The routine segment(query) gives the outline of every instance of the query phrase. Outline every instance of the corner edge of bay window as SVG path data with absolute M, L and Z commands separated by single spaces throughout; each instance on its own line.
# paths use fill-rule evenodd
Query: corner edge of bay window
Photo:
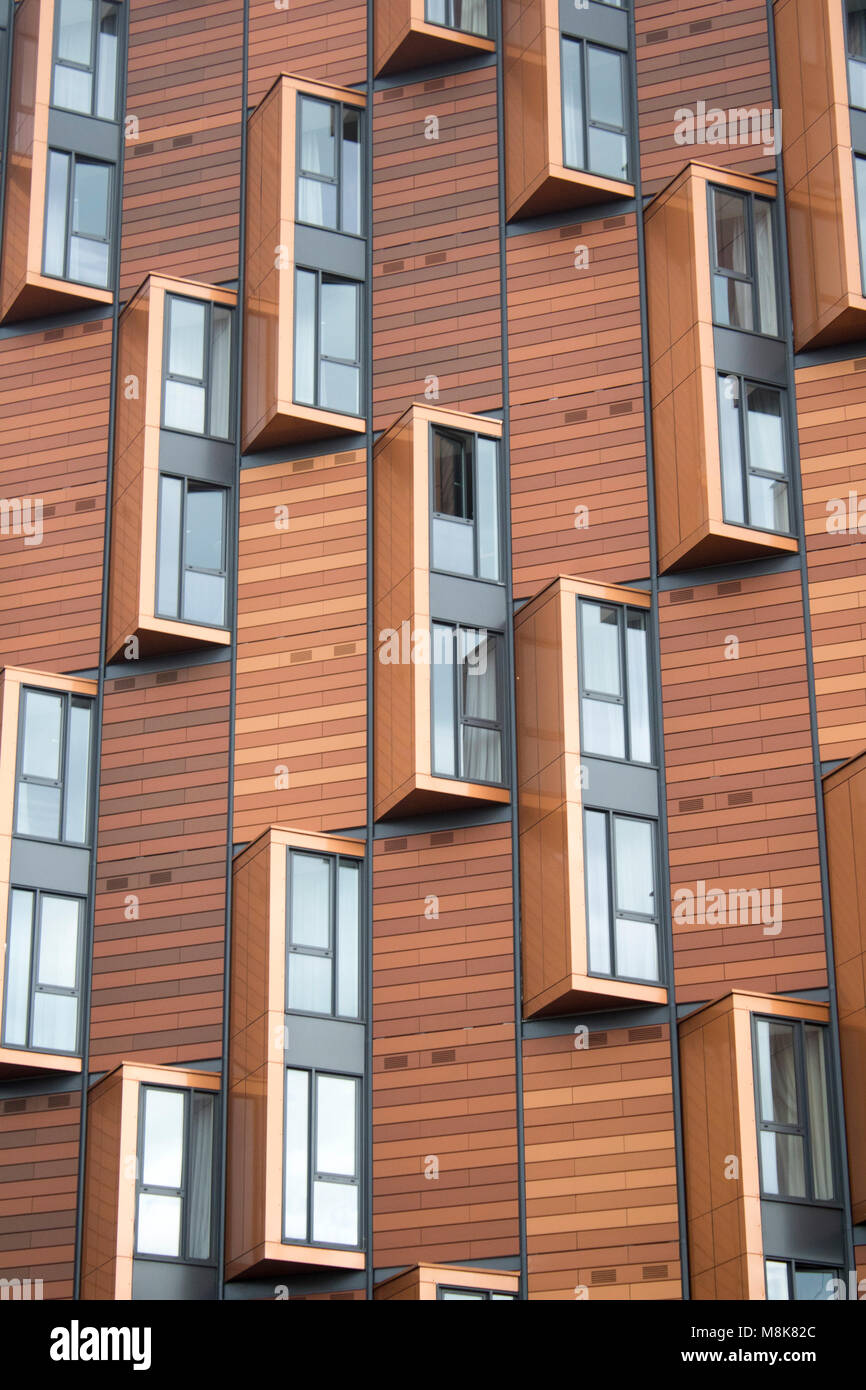
M 391 0 L 388 4 L 375 0 L 374 75 L 380 76 L 494 52 L 493 0 Z

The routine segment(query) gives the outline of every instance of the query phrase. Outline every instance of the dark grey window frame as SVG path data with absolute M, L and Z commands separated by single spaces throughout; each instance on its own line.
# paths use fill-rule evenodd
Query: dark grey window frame
M 93 834 L 94 808 L 92 804 L 90 772 L 92 768 L 94 753 L 93 735 L 95 699 L 72 692 L 29 685 L 19 687 L 19 723 L 16 753 L 15 786 L 13 814 L 13 833 L 15 838 L 53 845 L 67 845 L 86 849 L 91 846 Z M 60 760 L 63 775 L 59 781 L 26 776 L 21 772 L 26 731 L 26 695 L 30 692 L 61 697 L 63 701 Z M 91 715 L 90 738 L 90 766 L 86 790 L 87 808 L 87 838 L 83 841 L 66 838 L 67 805 L 70 707 L 74 703 L 89 706 Z M 61 834 L 57 839 L 29 834 L 18 829 L 19 789 L 22 784 L 59 787 L 61 792 Z
M 495 521 L 498 539 L 500 577 L 503 571 L 502 447 L 499 437 L 484 434 L 483 430 L 473 431 L 462 431 L 432 422 L 429 429 L 428 455 L 430 460 L 429 475 L 429 508 L 430 522 L 429 531 L 430 571 L 439 574 L 446 574 L 475 583 L 491 584 L 501 589 L 504 585 L 504 578 L 493 579 L 479 575 L 479 534 L 478 530 L 477 441 L 482 438 L 493 443 L 496 449 L 497 465 L 497 491 L 499 502 L 499 510 Z M 459 518 L 447 513 L 440 513 L 435 511 L 435 440 L 436 434 L 457 441 L 463 446 L 468 446 L 475 516 L 471 519 Z M 434 565 L 433 523 L 438 516 L 450 521 L 463 520 L 467 526 L 471 526 L 473 533 L 473 574 L 469 575 L 456 571 L 445 570 Z
M 464 1287 L 442 1283 L 437 1283 L 436 1301 L 451 1301 L 446 1298 L 447 1293 L 453 1292 L 459 1294 L 461 1299 L 465 1299 L 467 1294 L 471 1297 L 465 1301 L 516 1301 L 518 1295 L 490 1290 Z
M 122 7 L 118 0 L 98 0 L 94 7 L 94 23 L 91 33 L 91 62 L 87 67 L 60 59 L 58 55 L 60 30 L 59 21 L 60 6 L 56 3 L 54 14 L 54 32 L 52 37 L 51 90 L 51 105 L 54 109 L 90 119 L 116 124 L 119 118 L 119 99 L 121 87 L 121 71 L 125 56 L 123 50 Z M 74 71 L 89 72 L 93 82 L 91 106 L 95 105 L 97 89 L 99 25 L 100 16 L 98 7 L 100 3 L 113 4 L 117 20 L 117 65 L 115 75 L 114 100 L 114 114 L 110 117 L 99 116 L 94 110 L 83 112 L 58 105 L 55 99 L 55 75 L 58 66 L 69 68 Z
M 493 21 L 493 9 L 492 0 L 485 0 L 487 28 L 485 34 L 479 34 L 456 24 L 454 17 L 455 0 L 444 0 L 450 22 L 443 22 L 437 19 L 431 19 L 428 14 L 429 0 L 425 0 L 424 13 L 424 22 L 460 34 L 466 34 L 471 37 L 482 38 L 492 40 L 494 36 Z
M 579 715 L 581 735 L 581 751 L 590 757 L 617 763 L 630 763 L 638 766 L 656 769 L 658 765 L 655 759 L 656 743 L 654 720 L 656 697 L 656 685 L 651 638 L 651 610 L 627 603 L 620 604 L 591 596 L 578 594 L 576 601 Z M 581 621 L 581 608 L 586 603 L 618 609 L 618 639 L 620 666 L 624 695 L 620 698 L 592 690 L 586 682 Z M 631 757 L 630 687 L 626 651 L 626 637 L 628 616 L 633 613 L 645 618 L 649 716 L 649 730 L 652 760 L 648 762 Z M 623 708 L 626 755 L 622 758 L 583 748 L 583 711 L 582 702 L 584 697 L 606 703 L 615 704 Z
M 754 206 L 756 201 L 767 203 L 771 208 L 774 284 L 776 303 L 777 321 L 781 329 L 782 319 L 779 273 L 778 218 L 776 214 L 775 199 L 755 193 L 707 182 L 707 211 L 710 257 L 711 293 L 713 299 L 712 278 L 717 275 L 751 286 L 753 324 L 760 322 L 757 264 L 757 249 Z M 747 254 L 749 273 L 744 275 L 719 266 L 714 207 L 715 193 L 735 196 L 743 200 L 745 208 Z M 782 333 L 769 333 L 761 328 L 746 329 L 723 323 L 715 319 L 715 309 L 713 303 L 713 324 L 735 333 L 746 333 L 781 341 Z
M 740 443 L 740 484 L 743 503 L 744 520 L 731 520 L 726 516 L 722 518 L 727 525 L 762 531 L 769 535 L 790 537 L 794 536 L 791 455 L 791 428 L 789 419 L 790 401 L 787 387 L 746 373 L 732 370 L 721 370 L 716 367 L 719 456 L 722 477 L 724 473 L 724 445 L 721 416 L 718 401 L 719 383 L 736 379 L 737 385 L 737 397 L 740 407 L 737 419 Z M 748 409 L 747 389 L 752 386 L 776 392 L 780 398 L 780 415 L 785 471 L 783 475 L 750 465 L 749 444 L 746 418 Z M 748 478 L 752 475 L 786 483 L 789 526 L 784 531 L 757 525 L 751 521 L 750 512 Z
M 212 628 L 215 632 L 228 630 L 229 574 L 228 529 L 231 491 L 229 487 L 193 476 L 160 469 L 159 475 L 160 491 L 163 477 L 178 481 L 182 485 L 180 527 L 180 554 L 178 560 L 178 614 L 173 614 L 159 611 L 158 602 L 160 526 L 162 521 L 161 498 L 158 494 L 156 547 L 157 565 L 154 595 L 154 616 L 165 620 L 187 623 L 193 626 Z M 185 565 L 186 543 L 186 527 L 185 523 L 188 493 L 190 486 L 222 492 L 224 498 L 222 548 L 223 568 L 219 570 L 205 569 Z M 183 616 L 183 577 L 187 570 L 225 579 L 223 624 L 214 624 Z
M 366 138 L 365 109 L 348 102 L 332 101 L 325 97 L 298 90 L 296 110 L 295 203 L 296 223 L 324 232 L 364 240 L 365 191 L 363 173 L 364 154 Z M 301 105 L 304 100 L 331 107 L 336 110 L 337 132 L 335 139 L 336 173 L 333 178 L 303 169 L 301 161 Z M 356 114 L 359 124 L 359 144 L 361 160 L 361 170 L 358 190 L 360 231 L 356 232 L 345 229 L 342 224 L 343 162 L 343 118 L 346 111 Z M 336 188 L 337 227 L 330 227 L 322 223 L 309 222 L 297 215 L 300 204 L 300 182 L 302 178 L 318 182 Z
M 365 386 L 365 373 L 363 363 L 362 329 L 365 311 L 365 283 L 348 276 L 336 274 L 318 267 L 297 264 L 295 268 L 294 283 L 295 297 L 293 307 L 293 400 L 295 404 L 310 409 L 324 410 L 330 413 L 345 415 L 347 419 L 362 418 L 360 414 L 321 404 L 321 372 L 323 362 L 329 362 L 357 369 L 359 382 L 359 412 L 363 410 Z M 321 354 L 321 287 L 323 278 L 357 286 L 356 342 L 358 357 L 354 360 L 326 357 Z M 311 402 L 298 400 L 295 395 L 298 351 L 297 320 L 297 277 L 300 272 L 315 275 L 315 333 L 312 353 L 315 382 L 315 400 Z
M 290 1015 L 357 1023 L 363 1021 L 364 983 L 363 919 L 364 889 L 364 861 L 359 857 L 288 847 L 286 869 L 286 953 L 285 1012 Z M 318 859 L 328 859 L 329 866 L 329 949 L 292 945 L 292 867 L 295 855 Z M 337 1013 L 339 955 L 337 935 L 339 903 L 339 870 L 342 865 L 357 867 L 359 878 L 358 911 L 359 915 L 357 968 L 359 1011 L 355 1016 Z M 290 1007 L 289 1000 L 291 955 L 303 955 L 330 959 L 332 963 L 331 995 L 332 1007 L 328 1014 Z
M 236 434 L 234 377 L 235 373 L 235 356 L 236 316 L 232 306 L 217 304 L 213 301 L 167 290 L 164 301 L 160 414 L 160 428 L 174 434 L 186 435 L 198 439 L 213 440 L 221 444 L 234 443 Z M 212 387 L 213 320 L 215 308 L 225 309 L 230 317 L 231 329 L 229 347 L 229 377 L 227 385 L 229 408 L 229 431 L 226 436 L 211 434 L 208 428 L 202 432 L 184 429 L 165 423 L 166 384 L 171 381 L 202 388 L 205 394 L 204 414 L 206 425 L 210 423 Z M 204 350 L 204 377 L 199 379 L 173 373 L 169 370 L 171 317 L 169 307 L 170 301 L 174 299 L 205 306 Z
M 633 175 L 632 100 L 628 51 L 583 35 L 560 32 L 560 111 L 563 166 L 567 169 L 624 184 L 630 183 Z M 588 46 L 619 56 L 622 78 L 623 126 L 619 127 L 596 121 L 589 121 Z M 562 82 L 564 46 L 566 42 L 580 45 L 581 95 L 581 117 L 586 164 L 580 166 L 566 163 L 565 89 Z M 622 179 L 589 166 L 589 128 L 607 131 L 625 137 L 628 166 Z M 624 8 L 607 5 L 609 9 Z
M 614 969 L 612 973 L 598 971 L 592 966 L 589 932 L 589 887 L 588 876 L 584 868 L 584 895 L 587 929 L 587 973 L 591 978 L 606 979 L 647 986 L 664 988 L 667 975 L 666 967 L 664 935 L 661 930 L 660 904 L 662 900 L 659 825 L 657 818 L 638 815 L 587 802 L 583 807 L 582 828 L 585 843 L 587 812 L 605 816 L 605 832 L 607 867 L 608 911 L 608 927 L 610 942 L 610 957 L 613 967 L 617 967 L 616 934 L 616 918 L 654 925 L 659 973 L 656 979 L 626 975 Z M 655 917 L 617 909 L 616 900 L 616 859 L 614 823 L 615 819 L 627 819 L 647 824 L 651 827 L 652 843 L 653 897 L 656 908 Z
M 216 1237 L 218 1204 L 217 1159 L 217 1142 L 219 1130 L 219 1092 L 197 1087 L 186 1087 L 140 1082 L 139 1087 L 137 1121 L 136 1169 L 133 1254 L 134 1260 L 216 1267 Z M 169 1091 L 184 1096 L 182 1178 L 182 1188 L 159 1187 L 142 1182 L 145 1098 L 147 1090 Z M 196 1094 L 210 1097 L 212 1104 L 213 1131 L 212 1176 L 209 1213 L 210 1217 L 210 1235 L 209 1254 L 207 1258 L 197 1258 L 187 1255 L 190 1241 L 189 1220 L 189 1207 L 191 1151 L 190 1141 L 192 1098 Z M 175 1256 L 138 1251 L 139 1200 L 141 1193 L 181 1198 L 181 1253 Z
M 365 1224 L 363 1141 L 364 1078 L 356 1073 L 339 1071 L 325 1066 L 320 1067 L 298 1066 L 286 1061 L 283 1068 L 284 1105 L 281 1186 L 281 1244 L 328 1249 L 363 1250 L 365 1246 Z M 355 1177 L 349 1178 L 340 1174 L 330 1174 L 316 1168 L 315 1159 L 319 1077 L 331 1077 L 355 1082 Z M 285 1167 L 289 1119 L 285 1102 L 285 1073 L 289 1071 L 305 1073 L 307 1078 L 307 1201 L 306 1218 L 307 1240 L 285 1236 Z M 314 1185 L 317 1180 L 325 1180 L 330 1183 L 355 1187 L 358 1192 L 358 1243 L 353 1245 L 337 1245 L 312 1239 L 314 1215 L 313 1209 Z
M 840 1159 L 837 1152 L 836 1133 L 837 1106 L 830 1060 L 830 1037 L 829 1026 L 800 1018 L 756 1013 L 751 1014 L 751 1036 L 756 1127 L 758 1135 L 758 1153 L 761 1201 L 834 1209 L 841 1209 L 840 1184 Z M 810 1114 L 805 1059 L 804 1029 L 806 1025 L 824 1029 L 824 1055 L 825 1081 L 828 1105 L 828 1141 L 830 1153 L 834 1198 L 824 1199 L 766 1192 L 764 1186 L 760 1138 L 762 1131 L 802 1136 L 807 1194 L 814 1191 L 812 1151 L 812 1118 Z M 793 1026 L 795 1042 L 795 1070 L 798 1114 L 802 1122 L 794 1126 L 762 1120 L 757 1038 L 758 1022 Z
M 834 1279 L 843 1279 L 841 1267 L 827 1264 L 793 1258 L 789 1256 L 779 1256 L 764 1253 L 764 1271 L 765 1293 L 767 1286 L 767 1264 L 771 1262 L 786 1265 L 788 1288 L 788 1301 L 810 1301 L 796 1299 L 795 1295 L 794 1284 L 795 1273 L 801 1270 L 806 1271 L 812 1270 L 829 1273 Z M 781 1300 L 765 1300 L 769 1301 L 783 1301 Z
M 56 145 L 49 145 L 47 153 L 45 211 L 42 242 L 41 273 L 48 278 L 109 293 L 113 281 L 115 250 L 111 233 L 114 222 L 114 213 L 117 195 L 117 165 L 111 161 L 98 158 Z M 81 233 L 73 233 L 72 224 L 76 168 L 80 164 L 98 165 L 110 170 L 108 185 L 108 204 L 106 212 L 107 235 L 103 238 Z M 63 239 L 64 245 L 63 275 L 57 275 L 44 269 L 49 213 L 47 192 L 50 157 L 52 153 L 65 156 L 70 160 Z M 108 268 L 107 283 L 102 285 L 87 281 L 71 279 L 69 272 L 72 235 L 108 247 Z
M 458 622 L 430 617 L 430 683 L 431 775 L 438 778 L 500 788 L 508 786 L 509 778 L 508 750 L 506 745 L 505 730 L 506 689 L 505 676 L 506 651 L 504 633 L 483 628 L 468 622 Z M 455 721 L 453 731 L 456 768 L 460 768 L 462 757 L 461 729 L 465 726 L 497 730 L 500 736 L 501 781 L 492 782 L 464 775 L 459 770 L 452 774 L 438 771 L 432 766 L 434 742 L 435 716 L 432 678 L 436 646 L 435 627 L 448 627 L 454 633 L 452 646 L 453 660 L 451 664 L 453 675 Z M 496 700 L 500 717 L 497 722 L 463 715 L 463 699 L 460 676 L 461 664 L 458 659 L 458 633 L 462 630 L 484 631 L 488 641 L 493 638 L 496 655 Z
M 60 890 L 39 888 L 10 882 L 7 900 L 7 926 L 13 891 L 33 894 L 33 909 L 31 919 L 30 961 L 27 1004 L 26 1040 L 24 1044 L 6 1041 L 9 962 L 9 953 L 7 948 L 3 987 L 3 1030 L 2 1045 L 11 1050 L 43 1053 L 47 1055 L 78 1057 L 81 1053 L 82 1023 L 82 988 L 85 951 L 84 937 L 87 921 L 87 899 L 81 895 Z M 76 965 L 76 984 L 74 989 L 38 985 L 36 981 L 42 925 L 41 904 L 44 897 L 66 899 L 77 903 L 79 912 L 78 925 L 78 957 Z M 73 1049 L 48 1049 L 32 1044 L 34 1000 L 37 992 L 78 999 L 77 1036 Z

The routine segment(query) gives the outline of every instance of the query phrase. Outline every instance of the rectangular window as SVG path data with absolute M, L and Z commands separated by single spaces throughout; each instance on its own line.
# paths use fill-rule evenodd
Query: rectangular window
M 866 109 L 866 0 L 846 0 L 846 23 L 848 64 L 849 98 L 851 106 L 860 109 Z
M 360 864 L 354 859 L 289 850 L 287 868 L 287 1010 L 356 1019 L 360 1016 Z
M 489 0 L 425 0 L 425 18 L 428 23 L 435 24 L 483 37 L 489 37 L 491 32 L 489 8 Z
M 433 434 L 432 568 L 439 571 L 501 582 L 499 474 L 499 452 L 497 440 L 483 436 L 451 432 L 435 427 Z
M 591 974 L 657 984 L 660 978 L 656 876 L 656 839 L 654 822 L 604 811 L 586 810 L 584 820 L 585 842 L 584 847 L 589 965 Z
M 710 185 L 709 194 L 714 321 L 719 325 L 778 337 L 779 325 L 774 226 L 774 206 L 772 200 Z
M 43 274 L 101 288 L 108 287 L 111 272 L 110 235 L 115 165 L 53 149 L 48 151 L 43 259 Z
M 191 1262 L 211 1262 L 213 1258 L 213 1183 L 215 1128 L 215 1099 L 212 1092 L 144 1085 L 140 1089 L 138 1145 L 135 1254 Z
M 817 1202 L 833 1201 L 835 1194 L 834 1168 L 831 1139 L 826 1029 L 822 1025 L 757 1017 L 754 1021 L 754 1041 L 762 1194 Z
M 724 520 L 728 523 L 783 533 L 790 533 L 789 495 L 787 471 L 787 442 L 785 421 L 786 393 L 778 388 L 729 374 L 719 374 L 718 397 L 723 506 Z
M 156 616 L 222 628 L 226 626 L 226 512 L 227 494 L 225 489 L 189 479 L 161 474 L 159 493 Z
M 437 1298 L 442 1301 L 514 1301 L 516 1296 L 512 1294 L 438 1285 L 437 1290 Z
M 230 439 L 231 398 L 232 312 L 229 308 L 201 300 L 167 294 L 165 301 L 165 336 L 163 362 L 163 405 L 162 424 L 164 428 L 222 439 Z
M 358 1078 L 287 1068 L 285 1088 L 284 1240 L 330 1246 L 358 1247 L 360 1241 L 360 1083 Z
M 563 37 L 561 48 L 564 164 L 569 167 L 620 180 L 628 179 L 628 155 L 626 85 L 626 55 L 622 52 L 578 39 Z
M 356 416 L 360 415 L 361 397 L 360 342 L 361 330 L 361 283 L 318 271 L 298 269 L 296 275 L 294 353 L 295 357 L 294 378 L 295 401 L 299 403 Z
M 298 140 L 297 218 L 299 222 L 356 235 L 361 234 L 361 113 L 358 108 L 298 94 Z
M 79 1046 L 79 1004 L 83 925 L 83 900 L 35 890 L 12 888 L 10 892 L 7 932 L 3 1041 L 6 1046 L 56 1053 L 77 1053 Z
M 108 120 L 117 120 L 119 5 L 101 0 L 57 0 L 52 97 L 52 106 L 81 114 Z
M 15 812 L 15 834 L 77 845 L 89 844 L 91 831 L 90 798 L 93 704 L 91 699 L 61 692 L 24 688 L 21 693 Z
M 581 708 L 581 752 L 643 763 L 652 762 L 648 636 L 646 611 L 636 608 L 578 600 Z
M 796 1300 L 801 1301 L 836 1301 L 845 1297 L 844 1288 L 841 1284 L 841 1273 L 838 1268 L 814 1266 L 791 1260 L 766 1259 L 765 1263 L 766 1297 L 768 1301 Z
M 866 156 L 854 155 L 855 197 L 856 203 L 860 252 L 861 284 L 864 293 L 866 293 Z
M 432 770 L 435 775 L 500 785 L 503 780 L 502 731 L 502 697 L 499 666 L 500 637 L 482 630 L 434 622 L 432 629 L 431 703 L 432 709 Z

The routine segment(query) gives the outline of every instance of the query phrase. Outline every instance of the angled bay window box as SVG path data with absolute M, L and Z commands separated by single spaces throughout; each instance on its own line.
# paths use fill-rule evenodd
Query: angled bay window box
M 845 1262 L 839 1159 L 836 1149 L 837 1111 L 829 1063 L 828 1007 L 821 1003 L 736 991 L 683 1017 L 679 1026 L 685 1169 L 692 1299 L 829 1299 Z
M 117 448 L 113 482 L 108 633 L 109 659 L 121 653 L 140 656 L 212 645 L 225 645 L 230 641 L 228 603 L 228 522 L 234 467 L 232 348 L 235 295 L 197 282 L 150 276 L 126 307 L 120 319 L 117 403 Z
M 15 14 L 2 270 L 0 274 L 0 321 L 16 321 L 112 302 L 113 262 L 112 232 L 116 210 L 117 168 L 120 155 L 119 75 L 122 64 L 123 2 L 87 0 L 21 0 Z
M 634 196 L 630 139 L 629 15 L 625 8 L 592 0 L 581 6 L 561 5 L 558 0 L 504 0 L 503 15 L 505 86 L 506 195 L 508 218 L 527 217 Z
M 220 1077 L 216 1072 L 129 1062 L 119 1065 L 91 1087 L 88 1096 L 81 1298 L 88 1300 L 211 1299 L 216 1297 L 216 1270 L 218 1189 L 213 1177 L 216 1173 Z
M 96 681 L 7 667 L 0 678 L 0 961 L 4 961 L 0 999 L 0 1077 L 43 1071 L 80 1072 L 81 1017 L 80 1010 L 92 838 L 93 713 Z
M 515 620 L 518 757 L 518 799 L 523 935 L 524 1010 L 534 1015 L 666 1001 L 657 823 L 659 798 L 654 752 L 648 633 L 650 597 L 644 591 L 560 577 L 520 610 Z
M 375 675 L 378 757 L 375 790 L 376 818 L 509 800 L 504 728 L 506 704 L 500 438 L 502 425 L 496 420 L 414 404 L 377 442 L 374 454 L 375 522 L 374 592 L 378 648 Z
M 263 1277 L 292 1269 L 360 1269 L 364 1267 L 361 1189 L 361 1113 L 364 1065 L 364 1024 L 360 1021 L 365 936 L 362 930 L 363 844 L 356 840 L 271 827 L 235 859 L 231 983 L 227 1247 L 226 1277 Z
M 364 432 L 363 346 L 365 253 L 362 195 L 364 97 L 349 89 L 327 86 L 282 74 L 250 117 L 247 183 L 247 239 L 242 441 L 244 451 Z
M 654 455 L 656 468 L 660 563 L 662 571 L 796 552 L 791 491 L 791 420 L 780 304 L 774 183 L 692 163 L 654 199 L 645 212 Z
M 493 0 L 375 0 L 375 71 L 377 75 L 403 71 L 494 51 Z

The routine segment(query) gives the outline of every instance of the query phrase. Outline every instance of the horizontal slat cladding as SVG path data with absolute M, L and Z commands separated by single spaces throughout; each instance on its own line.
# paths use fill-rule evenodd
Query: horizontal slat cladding
M 137 118 L 137 138 L 127 140 L 124 181 L 121 289 L 127 295 L 152 271 L 214 283 L 237 277 L 243 41 L 243 7 L 232 0 L 189 0 L 180 8 L 173 0 L 148 0 L 131 6 L 128 72 L 127 115 Z
M 72 1298 L 73 1286 L 74 1238 L 80 1104 L 77 1092 L 0 1100 L 0 1279 L 42 1281 L 41 1291 L 31 1282 L 29 1298 Z M 7 1298 L 20 1295 L 14 1284 Z M 20 1296 L 27 1299 L 27 1287 L 22 1285 Z
M 866 743 L 866 451 L 863 444 L 866 396 L 866 358 L 801 369 L 796 374 L 801 471 L 803 486 L 817 710 L 822 759 L 843 759 L 861 751 Z
M 676 132 L 684 109 L 697 114 L 699 100 L 709 109 L 772 111 L 766 5 L 760 0 L 731 5 L 725 0 L 687 4 L 674 0 L 637 4 L 635 14 L 636 53 L 642 177 L 644 193 L 657 191 L 691 159 L 752 173 L 773 172 L 774 155 L 766 152 L 764 139 L 754 143 L 726 139 L 721 143 L 680 143 Z M 772 118 L 768 115 L 765 130 L 772 132 Z M 710 122 L 711 134 L 717 128 Z
M 23 664 L 53 672 L 89 668 L 98 661 L 110 371 L 110 320 L 0 339 L 0 665 Z
M 670 859 L 677 994 L 681 1000 L 707 999 L 736 987 L 783 993 L 827 985 L 802 609 L 798 574 L 788 572 L 744 579 L 735 593 L 732 585 L 696 585 L 688 602 L 674 602 L 683 590 L 662 592 L 659 605 Z M 706 900 L 700 884 L 725 896 Z M 698 797 L 703 805 L 697 810 L 687 805 Z
M 366 75 L 366 4 L 362 0 L 256 0 L 250 0 L 249 35 L 249 106 L 256 106 L 281 71 L 327 83 L 348 86 L 364 82 Z
M 654 1038 L 634 1038 L 626 1028 L 582 1035 L 570 1033 L 524 1041 L 524 1102 L 529 1298 L 541 1300 L 591 1300 L 667 1299 L 680 1297 L 676 1179 L 669 1029 L 664 1025 Z
M 252 839 L 269 824 L 278 823 L 314 830 L 330 830 L 362 824 L 366 816 L 366 472 L 363 450 L 241 471 L 237 705 L 235 744 L 235 839 Z
M 173 1063 L 219 1056 L 222 1012 L 228 733 L 228 662 L 137 677 L 130 689 L 123 680 L 106 682 L 100 794 L 99 859 L 95 921 L 91 1051 L 94 1066 L 103 1070 L 120 1059 Z M 168 673 L 176 680 L 159 680 Z
M 547 230 L 508 239 L 508 282 L 512 519 L 515 593 L 528 597 L 562 572 L 619 581 L 649 574 L 647 499 L 638 269 L 634 217 L 619 215 L 600 221 Z
M 373 984 L 374 988 L 374 1236 L 376 1264 L 391 1265 L 510 1256 L 517 1252 L 517 1153 L 513 997 L 512 882 L 508 825 L 455 829 L 453 844 L 432 843 L 429 835 L 408 836 L 406 847 L 389 852 L 387 840 L 377 842 L 374 862 Z
M 495 70 L 490 67 L 379 92 L 375 98 L 373 319 L 374 325 L 374 408 L 377 427 L 385 427 L 414 400 L 425 400 L 476 412 L 502 405 L 500 338 L 496 107 Z

